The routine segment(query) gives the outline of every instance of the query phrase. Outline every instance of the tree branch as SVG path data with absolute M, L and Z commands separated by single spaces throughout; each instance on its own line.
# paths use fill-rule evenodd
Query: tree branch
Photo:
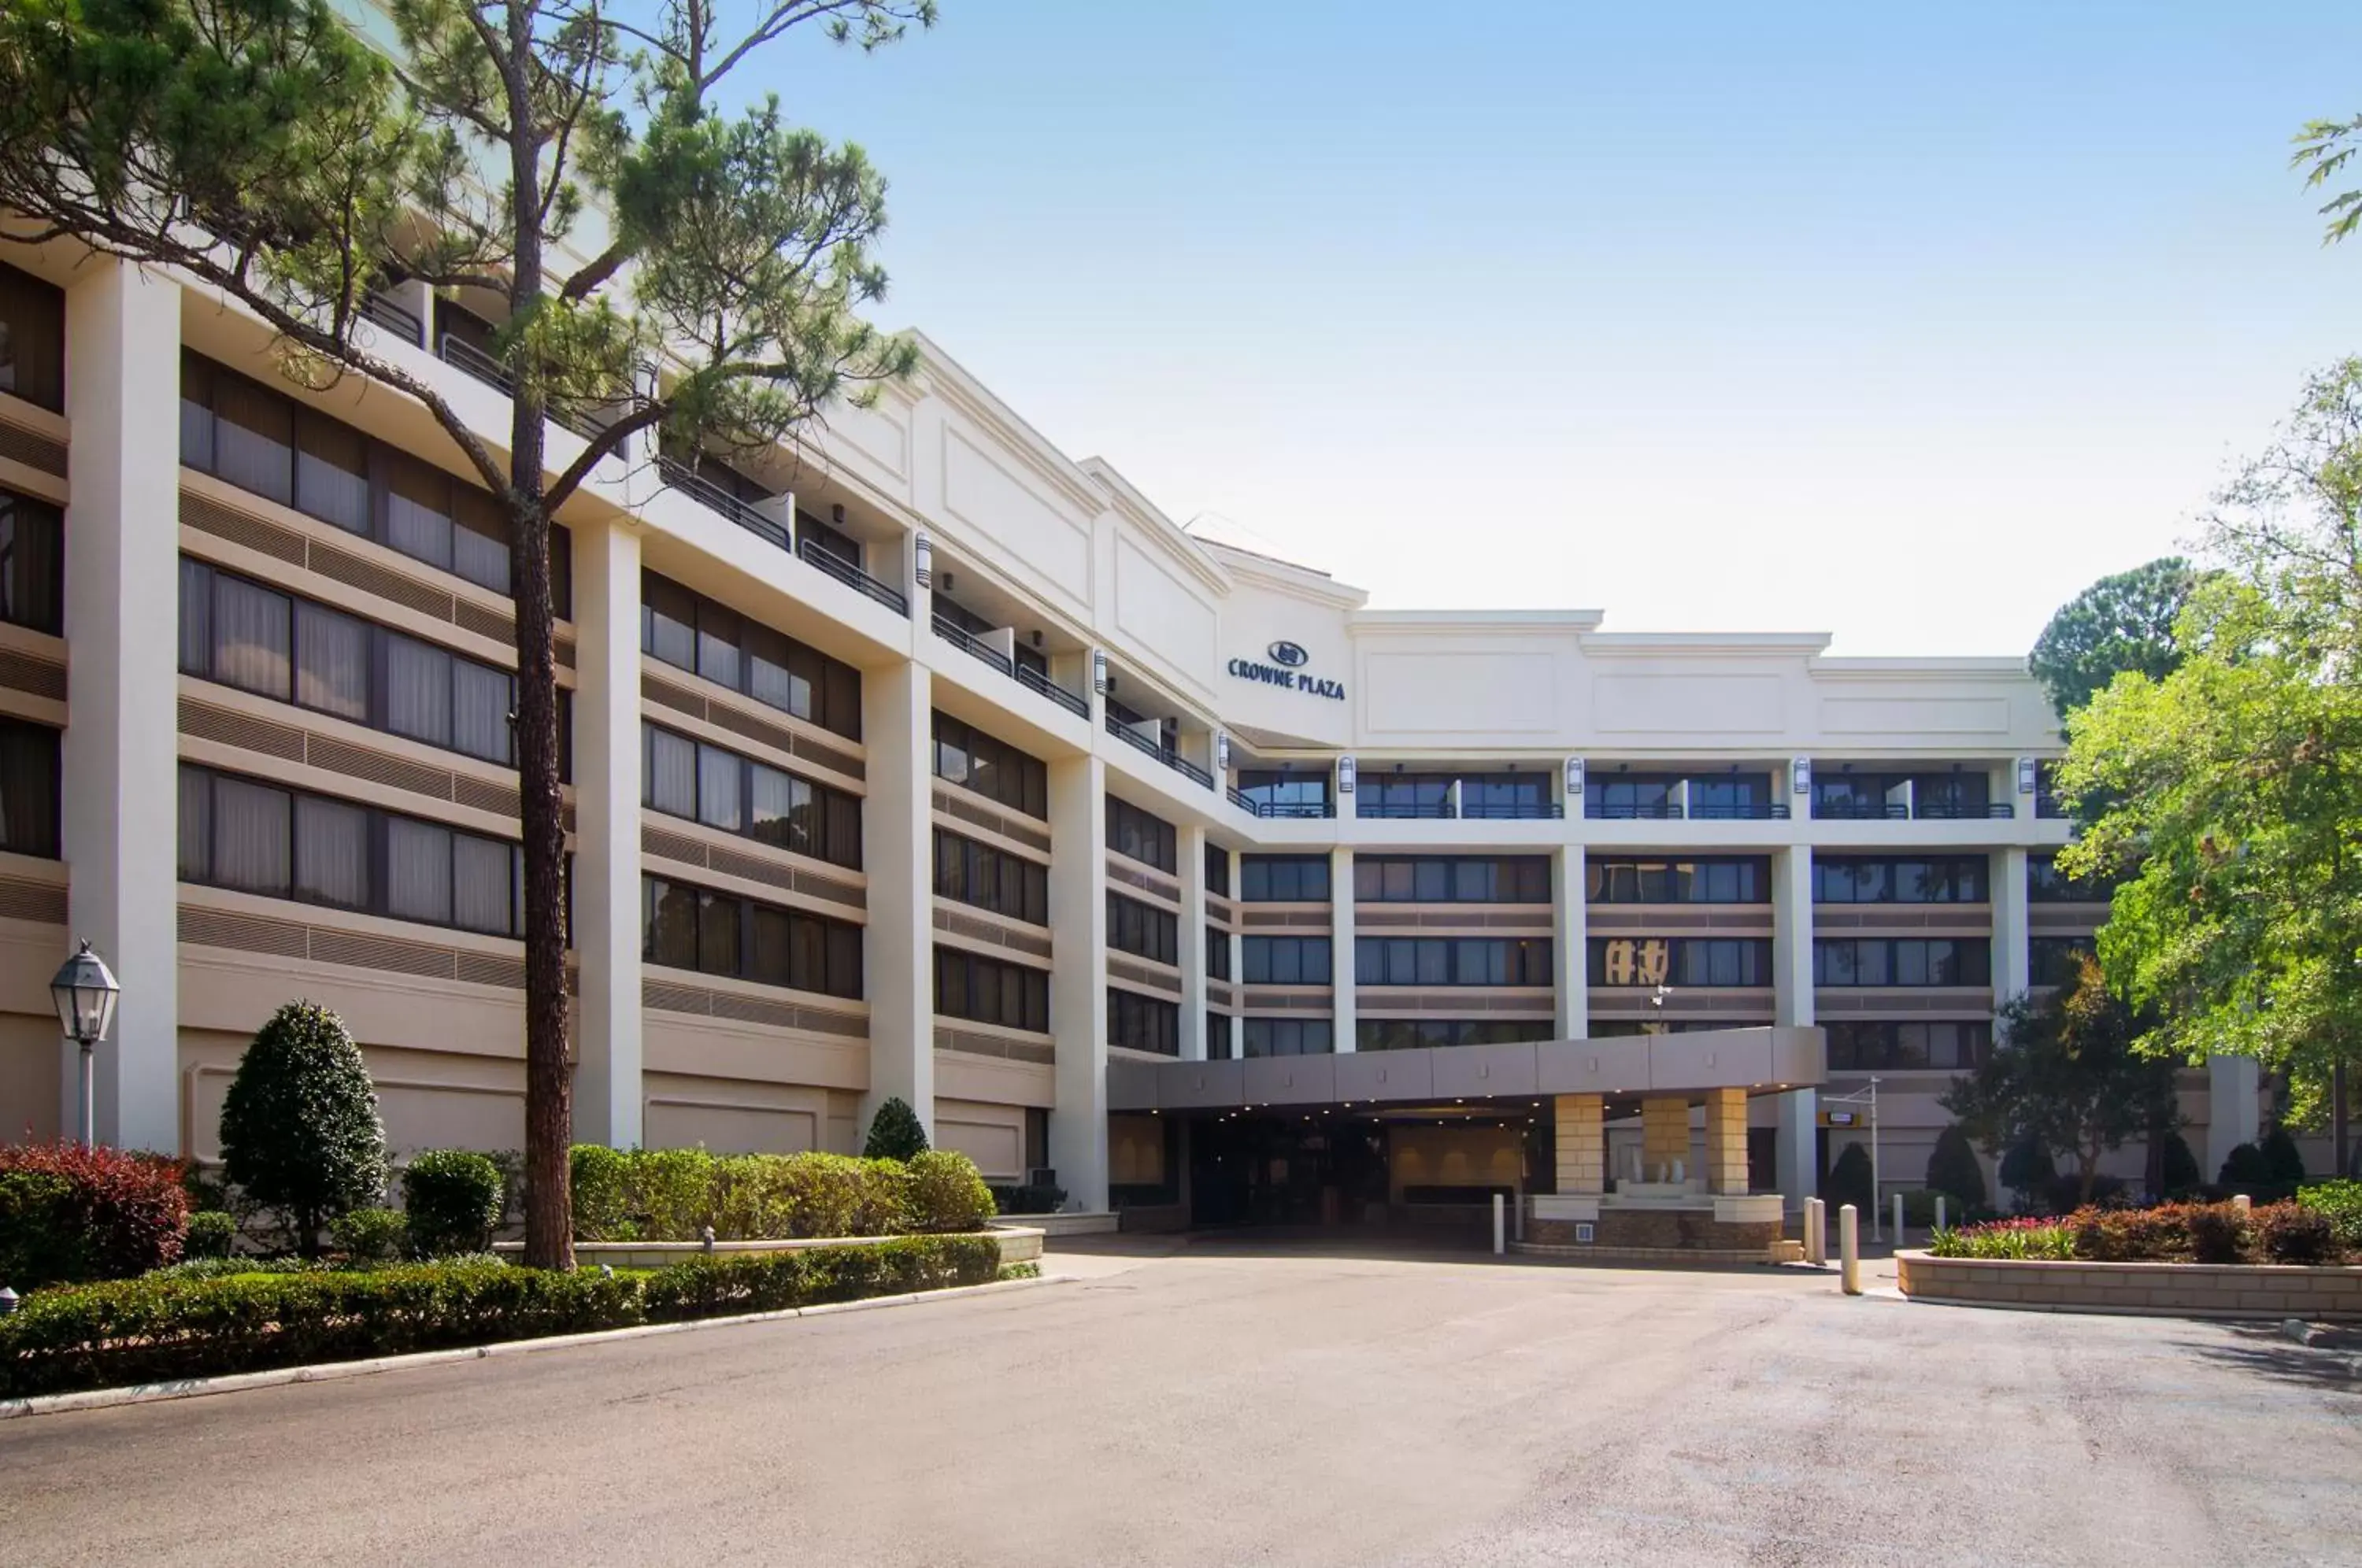
M 606 428 L 588 443 L 585 449 L 545 491 L 544 502 L 551 515 L 582 485 L 600 461 L 619 450 L 624 441 L 640 431 L 657 425 L 670 411 L 670 403 L 660 399 L 642 402 L 633 412 Z

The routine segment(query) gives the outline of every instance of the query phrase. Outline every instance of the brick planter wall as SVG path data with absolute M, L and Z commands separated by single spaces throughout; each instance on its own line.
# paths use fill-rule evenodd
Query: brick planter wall
M 1749 1223 L 1716 1221 L 1710 1210 L 1639 1210 L 1606 1209 L 1595 1222 L 1593 1245 L 1604 1248 L 1683 1251 L 1742 1252 L 1761 1254 L 1783 1231 L 1777 1222 Z M 1574 1221 L 1536 1219 L 1528 1224 L 1527 1241 L 1541 1246 L 1578 1246 Z
M 2362 1267 L 2007 1261 L 1937 1258 L 1918 1250 L 1896 1253 L 1899 1288 L 1913 1300 L 2026 1309 L 2238 1319 L 2362 1320 Z

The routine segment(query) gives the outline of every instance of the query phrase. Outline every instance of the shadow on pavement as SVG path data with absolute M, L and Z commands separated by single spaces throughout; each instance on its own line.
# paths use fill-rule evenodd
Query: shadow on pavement
M 2233 1342 L 2186 1342 L 2188 1347 L 2203 1359 L 2285 1384 L 2318 1389 L 2362 1393 L 2362 1364 L 2354 1353 L 2362 1339 L 2351 1334 L 2338 1335 L 2339 1349 L 2330 1344 L 2304 1346 L 2284 1338 L 2277 1325 L 2237 1323 L 2221 1325 Z

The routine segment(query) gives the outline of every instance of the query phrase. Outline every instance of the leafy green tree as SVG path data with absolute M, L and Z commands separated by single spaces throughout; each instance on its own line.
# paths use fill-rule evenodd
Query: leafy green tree
M 1955 1123 L 1943 1128 L 1930 1154 L 1926 1179 L 1927 1188 L 1950 1195 L 1963 1213 L 1986 1207 L 1987 1192 L 1983 1173 L 1966 1131 Z
M 336 1013 L 306 1000 L 281 1006 L 250 1043 L 226 1091 L 220 1121 L 220 1145 L 226 1176 L 250 1201 L 277 1211 L 294 1245 L 307 1255 L 316 1254 L 323 1228 L 347 1211 L 380 1203 L 385 1194 L 390 1168 L 376 1096 L 360 1051 Z
M 865 1144 L 864 1154 L 866 1158 L 886 1158 L 908 1161 L 931 1148 L 924 1128 L 912 1108 L 900 1097 L 891 1097 L 880 1105 L 872 1121 Z
M 370 48 L 326 0 L 12 0 L 0 9 L 0 207 L 28 219 L 19 237 L 68 239 L 210 286 L 251 310 L 277 335 L 285 374 L 311 385 L 353 371 L 418 398 L 509 518 L 519 668 L 514 720 L 524 859 L 527 1262 L 571 1266 L 567 1166 L 570 1125 L 557 694 L 551 633 L 550 519 L 579 489 L 610 485 L 654 446 L 665 451 L 767 449 L 810 425 L 828 404 L 911 371 L 914 345 L 877 332 L 856 313 L 887 287 L 871 248 L 884 224 L 884 182 L 859 149 L 789 126 L 772 95 L 733 114 L 720 106 L 733 78 L 785 37 L 808 25 L 871 50 L 935 19 L 935 0 L 752 0 L 732 31 L 717 0 L 661 0 L 611 9 L 590 0 L 388 0 L 395 50 Z M 404 278 L 506 308 L 491 350 L 513 402 L 503 446 L 487 438 L 383 347 L 362 312 L 373 290 Z
M 2309 1121 L 2337 1066 L 2362 1046 L 2362 360 L 2348 360 L 2312 379 L 2278 440 L 2224 491 L 2208 525 L 2207 550 L 2226 569 L 2199 586 L 2182 626 L 2189 657 L 2163 679 L 2125 676 L 2079 712 L 2057 783 L 2084 828 L 2058 859 L 2062 870 L 2118 878 L 2098 952 L 2112 983 L 2148 1017 L 2142 1044 L 2176 1058 L 2248 1055 L 2288 1075 L 2294 1117 Z
M 2055 613 L 2029 654 L 2029 668 L 2062 721 L 2125 671 L 2135 671 L 2160 680 L 2179 664 L 2181 656 L 2174 638 L 2175 624 L 2198 579 L 2187 559 L 2170 556 L 2098 580 Z
M 2111 994 L 2096 962 L 2083 958 L 2073 984 L 2014 999 L 2002 1008 L 1998 1020 L 2004 1039 L 1972 1075 L 1957 1078 L 1939 1101 L 1990 1154 L 2026 1142 L 2072 1162 L 2080 1201 L 2092 1198 L 2101 1157 L 2130 1139 L 2175 1120 L 2173 1064 L 2134 1048 L 2141 1028 L 2131 1009 Z

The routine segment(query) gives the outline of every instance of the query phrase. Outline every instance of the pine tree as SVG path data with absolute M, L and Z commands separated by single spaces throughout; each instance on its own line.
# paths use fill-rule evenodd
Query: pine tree
M 322 1229 L 340 1213 L 383 1201 L 390 1171 L 376 1096 L 360 1052 L 337 1015 L 314 1003 L 297 1000 L 279 1008 L 249 1044 L 226 1093 L 220 1121 L 220 1142 L 226 1176 L 250 1201 L 277 1211 L 294 1246 L 308 1256 L 317 1253 Z
M 866 1157 L 908 1160 L 931 1148 L 924 1128 L 911 1106 L 898 1096 L 882 1102 L 875 1115 L 863 1150 Z
M 1930 1156 L 1926 1180 L 1927 1188 L 1948 1195 L 1959 1207 L 1961 1212 L 1986 1208 L 1987 1192 L 1982 1171 L 1966 1131 L 1956 1122 L 1942 1129 Z

